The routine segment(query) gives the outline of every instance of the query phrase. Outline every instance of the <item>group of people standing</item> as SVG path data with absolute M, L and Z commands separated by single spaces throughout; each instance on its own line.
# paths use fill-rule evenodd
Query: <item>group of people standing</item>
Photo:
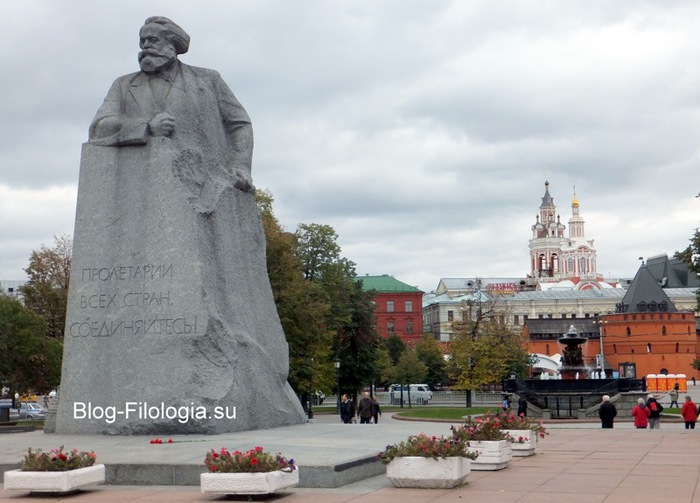
M 378 419 L 381 414 L 381 409 L 376 397 L 370 397 L 369 392 L 364 392 L 363 398 L 359 402 L 357 412 L 361 424 L 370 424 L 373 420 L 374 424 L 378 424 Z M 341 398 L 340 409 L 340 415 L 342 423 L 349 424 L 356 421 L 355 416 L 354 403 L 348 398 L 347 394 L 343 394 Z
M 660 424 L 661 414 L 664 408 L 656 399 L 652 394 L 648 394 L 646 400 L 640 397 L 636 406 L 632 409 L 631 414 L 634 418 L 634 426 L 638 429 L 660 429 Z M 614 419 L 617 415 L 617 411 L 615 405 L 611 402 L 609 395 L 604 395 L 599 410 L 599 414 L 602 428 L 613 428 Z M 681 414 L 685 423 L 685 429 L 694 429 L 698 418 L 698 408 L 690 396 L 686 396 L 685 401 L 681 408 Z M 678 408 L 678 387 L 676 386 L 669 394 L 671 398 L 671 407 L 674 403 Z

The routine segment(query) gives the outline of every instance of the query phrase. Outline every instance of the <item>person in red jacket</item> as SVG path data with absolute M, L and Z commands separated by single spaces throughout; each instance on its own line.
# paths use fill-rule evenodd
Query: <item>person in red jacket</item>
M 690 396 L 686 396 L 684 404 L 681 409 L 681 414 L 684 419 L 685 423 L 685 429 L 694 429 L 695 425 L 698 415 L 698 409 L 696 405 L 692 400 Z
M 631 415 L 634 416 L 634 424 L 636 428 L 641 429 L 646 429 L 648 425 L 648 419 L 650 412 L 646 406 L 643 398 L 638 398 L 638 404 L 632 409 Z

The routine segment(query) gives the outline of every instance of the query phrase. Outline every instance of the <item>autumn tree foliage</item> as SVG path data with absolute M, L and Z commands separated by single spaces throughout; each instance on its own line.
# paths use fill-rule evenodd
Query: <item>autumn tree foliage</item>
M 39 250 L 32 251 L 28 267 L 24 269 L 28 276 L 28 283 L 20 288 L 24 303 L 27 308 L 46 320 L 48 327 L 48 335 L 62 341 L 65 327 L 66 311 L 71 264 L 72 246 L 72 238 L 66 234 L 59 236 L 54 236 L 54 246 L 50 248 L 42 244 Z
M 520 374 L 528 368 L 530 357 L 522 333 L 509 327 L 506 322 L 507 314 L 496 298 L 475 306 L 470 306 L 463 311 L 462 321 L 453 321 L 452 326 L 454 333 L 450 348 L 449 371 L 457 389 L 471 390 L 478 389 L 485 385 L 499 382 L 513 372 Z M 468 401 L 471 393 L 467 393 Z

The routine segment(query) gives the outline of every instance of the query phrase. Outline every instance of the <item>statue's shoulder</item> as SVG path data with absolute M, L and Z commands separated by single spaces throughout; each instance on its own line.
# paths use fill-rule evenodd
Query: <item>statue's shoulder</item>
M 186 75 L 204 80 L 221 80 L 221 76 L 219 72 L 215 70 L 207 68 L 193 66 L 182 63 L 180 63 L 182 73 Z
M 144 78 L 144 73 L 139 71 L 125 75 L 119 77 L 114 81 L 113 86 L 123 87 L 127 87 L 133 84 L 133 83 L 137 83 Z

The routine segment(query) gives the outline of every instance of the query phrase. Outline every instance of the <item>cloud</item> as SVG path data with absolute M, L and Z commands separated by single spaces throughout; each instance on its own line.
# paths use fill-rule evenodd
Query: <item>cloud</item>
M 291 231 L 301 222 L 333 225 L 346 255 L 362 274 L 388 274 L 424 290 L 434 289 L 442 276 L 518 276 L 529 272 L 528 242 L 547 178 L 563 222 L 567 222 L 575 184 L 589 239 L 596 239 L 599 272 L 631 277 L 638 266 L 637 257 L 683 249 L 698 223 L 697 181 L 700 93 L 700 39 L 697 35 L 700 7 L 690 0 L 663 4 L 656 2 L 447 1 L 330 2 L 240 1 L 223 3 L 211 0 L 99 3 L 84 0 L 38 1 L 0 3 L 0 24 L 6 47 L 18 48 L 0 53 L 3 77 L 0 81 L 0 164 L 3 217 L 0 221 L 0 279 L 20 279 L 31 251 L 72 229 L 81 145 L 87 138 L 87 127 L 115 77 L 137 70 L 138 30 L 148 15 L 167 15 L 192 35 L 191 51 L 181 58 L 189 64 L 218 69 L 252 117 L 256 138 L 253 173 L 256 186 L 272 190 L 277 217 Z

